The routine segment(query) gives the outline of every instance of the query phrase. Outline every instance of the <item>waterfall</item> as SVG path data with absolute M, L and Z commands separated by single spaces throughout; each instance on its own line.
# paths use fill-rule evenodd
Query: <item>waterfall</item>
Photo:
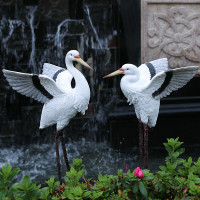
M 98 41 L 99 48 L 98 46 L 98 48 L 102 49 L 102 45 L 100 41 L 96 30 L 92 22 L 90 15 L 90 11 L 88 5 L 85 6 L 86 10 L 86 11 L 88 18 L 89 21 L 92 29 L 97 41 Z
M 25 23 L 20 20 L 16 20 L 6 19 L 4 15 L 0 21 L 0 35 L 2 39 L 2 45 L 1 50 L 3 50 L 2 57 L 5 59 L 2 59 L 1 67 L 5 67 L 5 66 L 9 59 L 9 56 L 14 56 L 17 64 L 21 58 L 22 60 L 23 56 L 18 48 L 13 48 L 13 44 L 14 44 L 18 42 L 18 38 L 20 35 L 22 42 L 20 42 L 24 49 L 27 49 L 28 44 L 26 36 L 24 31 L 25 29 Z M 18 32 L 18 36 L 17 37 L 16 32 Z
M 35 59 L 35 42 L 36 38 L 35 40 L 34 23 L 34 19 L 35 13 L 37 9 L 37 7 L 29 7 L 28 12 L 28 14 L 27 19 L 30 26 L 32 39 L 31 42 L 31 50 L 29 62 L 28 66 L 31 67 L 33 73 L 38 73 L 38 71 Z
M 82 20 L 76 20 L 66 19 L 60 23 L 57 27 L 57 29 L 54 40 L 54 44 L 57 49 L 57 57 L 60 59 L 64 58 L 64 56 L 62 52 L 63 48 L 64 48 L 63 41 L 66 36 L 68 36 L 68 37 L 76 35 L 76 34 L 72 34 L 69 31 L 69 27 L 70 23 L 73 23 L 77 25 L 77 26 L 81 26 L 81 29 L 83 25 L 84 25 Z M 62 32 L 62 27 L 65 30 L 63 31 Z M 77 34 L 77 35 L 81 35 L 79 34 Z

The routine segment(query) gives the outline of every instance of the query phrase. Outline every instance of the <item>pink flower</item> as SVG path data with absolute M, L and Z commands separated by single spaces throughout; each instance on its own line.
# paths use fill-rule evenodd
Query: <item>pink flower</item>
M 143 173 L 142 169 L 139 168 L 141 167 L 137 167 L 134 173 L 134 175 L 138 177 L 138 178 L 142 178 L 143 177 Z

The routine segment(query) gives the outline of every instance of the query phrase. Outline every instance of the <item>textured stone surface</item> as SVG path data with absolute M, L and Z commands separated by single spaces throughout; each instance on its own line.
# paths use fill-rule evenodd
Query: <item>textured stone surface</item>
M 200 39 L 199 41 L 200 31 L 199 27 L 200 23 L 200 16 L 199 12 L 200 6 L 200 0 L 163 0 L 165 1 L 157 0 L 142 0 L 142 28 L 141 26 L 142 46 L 141 56 L 142 63 L 159 58 L 166 57 L 169 59 L 169 66 L 172 68 L 182 67 L 192 65 L 200 65 Z

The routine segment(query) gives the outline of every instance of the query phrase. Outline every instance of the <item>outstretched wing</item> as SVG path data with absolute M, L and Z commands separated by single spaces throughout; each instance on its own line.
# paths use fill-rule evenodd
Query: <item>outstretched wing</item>
M 168 62 L 167 58 L 161 58 L 163 59 L 159 59 L 149 62 L 148 62 L 139 66 L 140 74 L 146 78 L 146 77 L 150 80 L 157 74 L 160 72 L 165 71 L 167 71 L 169 69 L 168 66 Z
M 69 71 L 65 69 L 49 63 L 44 63 L 43 68 L 43 72 L 41 73 L 50 77 L 55 81 L 56 81 L 58 87 L 67 92 L 72 89 L 71 86 L 71 82 L 73 78 L 73 77 L 69 72 Z
M 3 72 L 7 80 L 12 88 L 21 94 L 32 98 L 40 102 L 44 103 L 48 101 L 54 97 L 59 95 L 64 94 L 64 92 L 58 88 L 54 80 L 51 78 L 45 75 L 41 75 L 22 73 L 3 69 Z
M 182 87 L 194 77 L 197 72 L 199 68 L 198 66 L 191 66 L 187 67 L 184 67 L 166 71 L 158 73 L 156 76 L 155 75 L 149 84 L 149 85 L 145 87 L 141 92 L 148 93 L 154 97 L 156 99 L 160 99 L 169 95 L 172 91 L 177 90 Z

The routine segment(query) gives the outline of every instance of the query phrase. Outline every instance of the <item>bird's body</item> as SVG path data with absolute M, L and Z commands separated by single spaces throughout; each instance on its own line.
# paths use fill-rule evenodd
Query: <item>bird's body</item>
M 134 78 L 130 75 L 123 76 L 121 80 L 120 85 L 121 89 L 129 104 L 130 105 L 134 105 L 136 115 L 139 120 L 140 118 L 142 122 L 149 125 L 150 127 L 154 127 L 156 123 L 159 110 L 160 102 L 161 101 L 157 100 L 151 96 L 142 92 L 143 88 L 144 88 L 149 84 L 151 80 L 150 79 L 149 73 L 145 73 L 146 71 L 144 67 L 143 66 L 140 68 L 136 69 L 137 76 Z
M 60 180 L 60 170 L 59 155 L 57 139 L 61 136 L 61 140 L 66 163 L 68 170 L 69 166 L 66 151 L 64 144 L 62 133 L 62 129 L 67 126 L 71 118 L 73 118 L 79 111 L 84 115 L 86 110 L 87 110 L 90 98 L 90 89 L 86 79 L 85 78 L 82 73 L 73 66 L 73 61 L 76 61 L 91 69 L 93 69 L 79 57 L 79 52 L 75 50 L 71 50 L 66 55 L 65 59 L 67 70 L 63 68 L 47 63 L 44 64 L 43 69 L 43 73 L 38 75 L 36 74 L 30 74 L 17 72 L 3 69 L 3 72 L 7 80 L 13 89 L 26 96 L 31 97 L 40 102 L 44 104 L 42 111 L 40 123 L 40 129 L 43 129 L 52 125 L 56 124 L 56 134 L 55 138 L 57 158 L 58 172 L 58 176 Z M 71 86 L 71 82 L 74 77 L 75 81 L 75 86 L 73 89 Z
M 68 95 L 64 94 L 64 95 L 57 97 L 54 98 L 47 103 L 44 104 L 42 111 L 40 123 L 40 129 L 43 129 L 52 125 L 56 124 L 56 127 L 57 131 L 61 130 L 66 126 L 67 126 L 71 118 L 72 118 L 76 115 L 78 111 L 73 107 L 73 100 L 74 100 L 73 96 Z M 50 112 L 53 110 L 55 112 Z M 70 103 L 67 102 L 70 101 Z
M 146 162 L 145 166 L 148 167 L 148 126 L 153 128 L 156 124 L 158 116 L 160 104 L 160 99 L 167 96 L 173 91 L 178 89 L 182 87 L 195 76 L 199 68 L 198 66 L 193 66 L 174 69 L 168 69 L 168 62 L 166 58 L 164 58 L 145 63 L 138 67 L 134 65 L 130 64 L 125 64 L 118 70 L 104 77 L 104 78 L 114 76 L 120 74 L 124 74 L 121 80 L 120 85 L 122 91 L 126 98 L 128 103 L 134 105 L 136 115 L 140 123 L 142 122 L 144 126 L 144 139 L 146 155 Z M 142 158 L 142 150 L 141 150 L 143 142 L 142 129 L 140 124 L 140 160 L 140 165 L 142 165 L 141 156 Z
M 41 117 L 40 125 L 40 129 L 50 126 L 54 124 L 57 124 L 57 131 L 61 130 L 66 126 L 67 126 L 71 118 L 72 118 L 79 112 L 83 113 L 84 115 L 86 110 L 87 110 L 90 98 L 90 89 L 88 84 L 85 78 L 80 71 L 75 68 L 69 64 L 67 66 L 67 70 L 58 69 L 58 67 L 51 64 L 46 63 L 43 70 L 43 74 L 46 73 L 48 74 L 48 68 L 56 68 L 57 71 L 53 73 L 53 77 L 60 70 L 61 70 L 55 79 L 56 83 L 58 87 L 64 93 L 55 97 L 47 103 L 44 104 Z M 76 85 L 74 89 L 71 86 L 71 81 L 74 77 Z M 53 112 L 50 111 L 55 111 Z

